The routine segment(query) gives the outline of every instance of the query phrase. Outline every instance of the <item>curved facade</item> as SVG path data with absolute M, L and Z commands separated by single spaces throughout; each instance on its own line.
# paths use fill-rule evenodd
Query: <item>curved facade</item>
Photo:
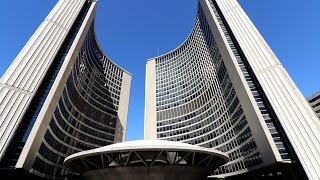
M 227 165 L 219 168 L 214 174 L 220 174 L 229 173 L 253 167 L 262 163 L 261 157 L 239 100 L 229 74 L 222 59 L 221 55 L 201 7 L 199 7 L 194 27 L 191 33 L 185 42 L 176 49 L 164 55 L 155 58 L 156 82 L 156 101 L 157 129 L 157 139 L 176 141 L 180 141 L 191 144 L 212 148 L 228 153 L 231 162 Z
M 264 75 L 260 74 L 272 69 L 275 62 L 280 69 L 284 70 L 270 49 L 258 33 L 239 5 L 235 0 L 199 0 L 198 10 L 194 26 L 189 36 L 179 47 L 168 53 L 148 60 L 146 71 L 145 139 L 158 139 L 183 142 L 219 150 L 228 154 L 230 162 L 216 170 L 213 175 L 217 177 L 232 176 L 251 172 L 256 176 L 272 174 L 287 177 L 317 177 L 318 162 L 303 162 L 306 154 L 311 153 L 313 157 L 311 161 L 318 157 L 319 152 L 314 144 L 307 137 L 304 141 L 309 143 L 312 148 L 302 150 L 303 146 L 300 139 L 296 137 L 300 128 L 302 135 L 307 133 L 299 125 L 288 127 L 287 112 L 298 109 L 301 114 L 290 117 L 295 123 L 300 122 L 299 118 L 304 117 L 303 123 L 311 123 L 303 127 L 314 134 L 310 136 L 317 144 L 319 140 L 313 139 L 320 130 L 313 114 L 307 108 L 304 98 L 298 93 L 292 92 L 292 88 L 286 84 L 281 85 L 274 83 L 288 79 L 286 83 L 293 84 L 289 76 L 285 73 L 277 76 L 273 73 Z M 271 93 L 269 89 L 281 89 L 285 87 L 289 88 L 278 93 L 285 97 L 296 97 L 299 101 L 293 101 L 287 98 L 281 103 L 275 96 L 279 95 Z M 266 57 L 251 56 L 262 51 Z M 262 67 L 266 68 L 262 71 L 256 69 Z M 244 18 L 246 22 L 239 22 Z M 278 168 L 284 164 L 285 168 Z M 280 107 L 286 110 L 279 111 Z M 264 60 L 256 62 L 259 58 Z M 235 7 L 235 11 L 230 7 Z M 287 107 L 283 108 L 284 103 Z
M 146 140 L 142 141 L 130 141 L 107 146 L 74 154 L 67 157 L 64 162 L 65 166 L 78 172 L 86 179 L 91 180 L 104 180 L 102 179 L 117 180 L 121 179 L 124 180 L 147 180 L 151 179 L 160 180 L 195 180 L 206 179 L 209 174 L 219 166 L 228 162 L 228 157 L 224 154 L 218 151 L 209 148 L 205 148 L 184 143 L 155 140 Z
M 83 0 L 74 1 L 60 0 L 47 18 L 51 18 L 49 22 L 54 21 L 63 23 L 71 21 L 66 35 L 57 42 L 60 47 L 56 49 L 56 54 L 52 54 L 52 61 L 48 63 L 48 67 L 35 89 L 33 96 L 25 106 L 16 108 L 25 108 L 25 112 L 21 114 L 21 120 L 17 120 L 17 126 L 1 158 L 1 168 L 21 168 L 42 177 L 58 179 L 74 173 L 63 166 L 64 159 L 71 154 L 124 141 L 125 137 L 130 88 L 131 75 L 126 71 L 114 63 L 103 53 L 98 44 L 95 36 L 94 21 L 96 6 L 96 2 Z M 43 48 L 32 41 L 42 38 L 53 38 L 58 35 L 50 32 L 52 28 L 46 26 L 36 32 L 29 42 L 33 43 L 30 47 L 35 46 L 36 52 L 46 48 L 49 44 L 45 44 Z M 15 60 L 22 64 L 42 57 L 32 57 L 27 60 L 27 56 L 19 57 Z M 69 14 L 73 14 L 69 19 L 59 20 L 62 14 Z M 12 65 L 1 80 L 10 76 Z M 34 71 L 29 72 L 31 77 L 36 75 L 36 70 L 41 67 L 35 67 Z M 4 100 L 9 97 L 4 96 Z

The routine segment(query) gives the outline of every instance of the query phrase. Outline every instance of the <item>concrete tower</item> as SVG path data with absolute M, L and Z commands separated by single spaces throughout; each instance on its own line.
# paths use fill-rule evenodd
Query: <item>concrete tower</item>
M 236 0 L 199 0 L 198 10 L 195 24 L 189 37 L 178 47 L 172 51 L 157 57 L 148 60 L 146 67 L 145 137 L 145 139 L 159 139 L 183 142 L 216 149 L 229 154 L 230 162 L 216 170 L 213 176 L 218 177 L 257 177 L 276 176 L 288 178 L 299 178 L 320 179 L 320 124 L 308 103 L 270 48 Z
M 71 173 L 63 165 L 64 159 L 70 154 L 111 144 L 124 141 L 126 130 L 131 78 L 131 74 L 114 63 L 103 53 L 98 44 L 95 36 L 94 21 L 97 1 L 91 0 L 60 0 L 30 39 L 21 51 L 0 80 L 0 172 L 6 171 L 6 175 L 11 172 L 15 174 L 19 170 L 48 178 L 58 179 Z

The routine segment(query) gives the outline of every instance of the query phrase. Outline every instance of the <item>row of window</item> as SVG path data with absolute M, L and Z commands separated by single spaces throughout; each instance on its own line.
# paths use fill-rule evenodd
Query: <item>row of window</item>
M 237 162 L 230 164 L 222 166 L 221 166 L 213 173 L 216 175 L 221 174 L 225 174 L 234 172 L 242 170 L 249 168 L 250 168 L 257 165 L 262 163 L 261 155 L 259 153 L 255 153 L 255 154 L 243 160 L 241 160 Z
M 65 117 L 69 117 L 67 116 L 73 117 L 76 121 L 80 122 L 85 125 L 90 127 L 93 129 L 102 131 L 106 133 L 112 134 L 116 133 L 115 132 L 116 117 L 101 115 L 100 119 L 92 119 L 84 114 L 76 108 L 72 102 L 71 102 L 70 98 L 67 93 L 67 91 L 64 91 L 62 95 L 62 101 L 59 101 L 59 107 L 67 107 L 65 108 L 61 108 L 60 110 Z
M 90 88 L 95 89 L 95 93 L 99 96 L 101 96 L 107 100 L 112 103 L 115 101 L 115 102 L 119 101 L 119 97 L 121 88 L 111 84 L 109 87 L 107 81 L 101 74 L 96 67 L 92 67 L 92 68 L 86 65 L 86 62 L 90 60 L 84 56 L 82 59 L 81 57 L 81 61 L 77 60 L 75 66 L 74 65 L 74 70 L 75 82 L 76 84 L 85 85 Z
M 221 151 L 229 153 L 229 155 L 235 163 L 229 166 L 225 166 L 220 170 L 225 172 L 229 171 L 238 170 L 260 162 L 249 158 L 243 160 L 244 157 L 257 152 L 257 148 L 247 121 L 223 61 L 206 20 L 200 7 L 193 31 L 185 43 L 176 50 L 162 56 L 156 58 L 156 71 L 157 85 L 156 92 L 157 114 L 157 138 L 174 141 L 182 141 L 186 143 L 198 145 L 211 148 L 216 148 Z M 237 165 L 242 163 L 244 165 Z
M 202 44 L 198 44 L 190 50 L 187 55 L 183 55 L 178 59 L 182 59 L 180 63 L 174 69 L 170 68 L 161 70 L 161 71 L 157 69 L 156 73 L 157 73 L 156 77 L 158 77 L 158 81 L 156 81 L 157 88 L 160 92 L 168 90 L 166 88 L 171 85 L 176 84 L 184 80 L 193 77 L 189 75 L 196 75 L 196 74 L 200 75 L 205 72 L 204 70 L 199 67 L 199 65 L 204 65 L 203 62 L 199 61 L 199 58 L 207 58 L 204 56 L 202 56 L 202 54 L 207 55 L 205 54 L 209 53 L 202 48 L 198 48 Z M 198 55 L 193 55 L 196 53 L 194 52 L 198 52 L 202 53 Z M 189 62 L 186 62 L 186 59 L 189 59 Z M 208 60 L 206 63 L 210 63 Z M 171 59 L 174 60 L 176 59 Z
M 313 98 L 314 99 L 309 100 L 310 105 L 311 104 L 320 99 L 320 95 L 317 96 Z
M 231 141 L 227 142 L 220 142 L 216 140 L 213 140 L 199 145 L 201 146 L 207 147 L 211 148 L 214 147 L 218 150 L 224 152 L 228 152 L 233 150 L 239 148 L 242 143 L 246 141 L 252 137 L 252 133 L 249 127 L 245 127 L 244 130 L 241 131 L 237 134 L 233 134 L 233 136 L 235 136 Z
M 182 54 L 180 58 L 181 58 L 180 62 L 176 65 L 178 67 L 175 69 L 164 69 L 161 71 L 156 67 L 156 75 L 158 78 L 157 85 L 157 89 L 160 93 L 168 90 L 178 86 L 186 83 L 190 81 L 189 79 L 195 79 L 194 76 L 199 75 L 204 78 L 207 78 L 202 74 L 207 73 L 209 74 L 213 72 L 208 68 L 205 69 L 202 67 L 213 66 L 212 62 L 209 60 L 213 57 L 208 53 L 208 48 L 198 42 L 193 42 L 195 45 L 191 47 L 186 56 Z M 220 58 L 220 56 L 216 55 L 215 58 Z M 176 61 L 173 58 L 172 61 Z M 170 61 L 167 61 L 169 65 Z
M 71 172 L 63 167 L 63 162 L 65 157 L 78 152 L 95 148 L 111 144 L 114 142 L 115 129 L 118 118 L 117 114 L 120 96 L 122 81 L 123 70 L 109 60 L 105 57 L 101 55 L 99 48 L 95 40 L 94 33 L 94 24 L 92 24 L 65 86 L 64 89 L 49 125 L 33 166 L 32 172 L 41 173 L 51 176 L 63 176 Z
M 81 65 L 84 65 L 77 61 L 75 62 L 78 64 L 75 68 L 74 76 L 78 78 L 75 78 L 75 82 L 76 86 L 82 85 L 87 91 L 92 91 L 92 94 L 97 98 L 103 102 L 105 101 L 108 104 L 112 104 L 112 106 L 118 105 L 120 97 L 119 99 L 120 90 L 118 90 L 118 87 L 113 87 L 109 85 L 105 82 L 100 80 L 96 80 L 99 78 L 96 78 L 102 74 L 95 75 L 92 73 L 90 74 L 89 72 L 85 71 L 78 70 Z
M 160 133 L 158 133 L 158 137 L 162 138 L 176 136 L 176 135 L 185 134 L 186 138 L 182 138 L 184 141 L 184 139 L 188 139 L 202 135 L 201 131 L 210 132 L 213 134 L 217 134 L 213 137 L 219 136 L 221 134 L 230 127 L 234 125 L 237 120 L 241 117 L 243 112 L 241 108 L 238 108 L 237 112 L 228 114 L 224 111 L 220 112 L 225 114 L 223 114 L 213 113 L 211 108 L 207 113 L 206 113 L 198 117 L 199 121 L 189 121 L 189 126 L 188 126 L 184 128 L 180 129 L 181 126 L 184 127 L 185 123 L 181 124 L 173 124 L 170 126 L 163 127 L 158 129 Z M 215 133 L 215 131 L 220 131 L 220 133 Z M 224 125 L 225 126 L 221 126 L 219 125 Z
M 220 93 L 224 91 L 219 88 L 219 85 L 215 83 L 210 83 L 212 84 L 209 84 L 207 90 L 206 88 L 202 94 L 198 93 L 194 96 L 187 99 L 184 105 L 180 106 L 177 105 L 179 104 L 168 105 L 170 109 L 166 109 L 162 111 L 157 112 L 157 121 L 161 121 L 169 119 L 173 119 L 174 117 L 178 117 L 188 113 L 190 113 L 197 110 L 202 107 L 209 102 L 214 102 L 214 104 L 219 103 L 221 105 L 226 102 L 225 101 L 221 95 Z M 224 109 L 220 109 L 217 111 L 225 111 Z M 223 92 L 227 94 L 229 90 Z
M 94 63 L 94 67 L 99 68 L 99 73 L 103 72 L 105 80 L 107 80 L 111 82 L 116 84 L 121 87 L 121 84 L 123 75 L 123 71 L 120 67 L 115 64 L 107 57 L 103 55 L 101 55 L 102 51 L 100 50 L 95 38 L 94 34 L 95 33 L 91 31 L 87 38 L 88 40 L 84 45 L 91 55 L 91 60 L 96 60 L 90 62 Z

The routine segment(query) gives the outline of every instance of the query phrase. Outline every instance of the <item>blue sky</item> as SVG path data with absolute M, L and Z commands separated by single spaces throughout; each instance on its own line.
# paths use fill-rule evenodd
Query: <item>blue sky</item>
M 195 17 L 197 6 L 197 0 L 163 0 L 159 1 L 151 0 L 99 0 L 96 22 L 96 30 L 98 41 L 108 56 L 115 62 L 133 74 L 128 122 L 127 140 L 143 139 L 144 98 L 145 64 L 147 59 L 171 50 L 183 42 L 191 31 Z M 280 60 L 300 89 L 304 96 L 308 96 L 320 90 L 320 34 L 320 0 L 307 0 L 303 1 L 295 0 L 238 0 L 241 5 Z M 53 7 L 58 0 L 11 0 L 1 2 L 0 21 L 0 77 L 2 75 L 25 44 Z

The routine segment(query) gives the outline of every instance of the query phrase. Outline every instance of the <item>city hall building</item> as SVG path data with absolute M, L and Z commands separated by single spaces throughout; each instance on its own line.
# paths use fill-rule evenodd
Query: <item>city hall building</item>
M 94 22 L 97 4 L 97 0 L 60 0 L 39 27 L 12 63 L 0 80 L 0 177 L 6 179 L 13 177 L 31 177 L 35 179 L 112 179 L 197 180 L 210 178 L 245 179 L 259 178 L 320 179 L 320 123 L 313 111 L 277 58 L 242 9 L 236 0 L 199 0 L 195 24 L 190 34 L 182 44 L 171 52 L 148 60 L 146 74 L 145 129 L 145 141 L 137 141 L 125 142 L 131 80 L 131 74 L 117 65 L 103 53 L 96 39 Z
M 197 15 L 192 31 L 185 41 L 177 48 L 165 54 L 149 59 L 146 66 L 145 139 L 156 139 L 182 142 L 218 150 L 227 154 L 230 159 L 228 163 L 220 167 L 212 173 L 212 177 L 218 178 L 222 177 L 239 179 L 264 178 L 305 179 L 320 179 L 320 124 L 315 114 L 287 72 L 236 0 L 199 0 Z

